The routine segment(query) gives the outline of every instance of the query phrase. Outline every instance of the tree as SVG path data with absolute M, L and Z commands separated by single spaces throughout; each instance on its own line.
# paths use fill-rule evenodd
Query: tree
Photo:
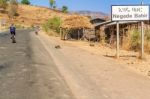
M 67 6 L 63 6 L 62 8 L 62 12 L 67 13 L 68 11 L 68 7 Z
M 28 0 L 22 0 L 21 3 L 26 5 L 30 5 L 30 1 Z
M 50 6 L 52 8 L 56 7 L 55 4 L 56 3 L 55 0 L 49 0 Z
M 15 18 L 13 17 L 17 15 L 18 6 L 18 4 L 17 0 L 10 0 L 10 2 L 8 10 L 8 14 L 9 18 Z
M 7 6 L 7 0 L 0 0 L 0 8 L 4 8 L 4 10 Z

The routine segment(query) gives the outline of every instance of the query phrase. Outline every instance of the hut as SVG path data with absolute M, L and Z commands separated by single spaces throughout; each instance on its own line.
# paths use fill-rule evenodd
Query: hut
M 113 45 L 115 43 L 116 39 L 116 22 L 114 22 L 110 20 L 110 21 L 103 22 L 95 24 L 94 26 L 96 30 L 100 35 L 101 37 L 99 38 L 105 38 L 105 41 L 108 43 Z M 140 21 L 123 21 L 119 22 L 119 28 L 120 28 L 119 30 L 121 43 L 120 44 L 122 45 L 124 41 L 124 38 L 128 36 L 129 31 L 133 29 L 141 29 L 141 25 Z M 149 21 L 145 21 L 144 23 L 146 24 L 144 26 L 145 28 L 146 29 L 150 28 Z
M 62 40 L 69 39 L 67 38 L 77 39 L 81 39 L 83 36 L 85 32 L 85 30 L 89 29 L 93 29 L 93 26 L 90 22 L 89 18 L 88 18 L 84 16 L 75 15 L 71 15 L 69 16 L 64 19 L 62 24 L 60 28 L 60 36 Z
M 110 23 L 112 22 L 110 21 L 103 21 L 105 22 L 96 23 L 94 24 L 95 32 L 96 36 L 97 35 L 100 40 L 98 41 L 101 41 L 103 44 L 105 37 L 106 32 L 107 34 L 106 27 L 105 26 Z

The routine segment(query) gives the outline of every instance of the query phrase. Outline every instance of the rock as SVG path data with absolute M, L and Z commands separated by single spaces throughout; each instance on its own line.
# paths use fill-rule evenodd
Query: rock
M 62 47 L 60 45 L 56 45 L 55 47 L 56 49 L 60 49 Z
M 90 44 L 91 47 L 92 45 L 92 47 L 96 45 L 92 44 Z
M 134 64 L 134 62 L 131 62 L 131 64 Z

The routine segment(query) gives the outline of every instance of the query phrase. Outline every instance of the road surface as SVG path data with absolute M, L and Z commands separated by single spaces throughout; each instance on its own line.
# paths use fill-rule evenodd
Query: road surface
M 17 30 L 17 44 L 11 44 L 9 33 L 1 33 L 0 36 L 0 99 L 150 99 L 150 79 L 133 71 L 129 69 L 124 66 L 117 63 L 112 59 L 99 55 L 97 55 L 82 49 L 74 45 L 69 44 L 64 41 L 61 41 L 53 37 L 49 37 L 41 32 L 39 35 L 35 35 L 32 31 L 28 30 Z M 59 44 L 61 47 L 59 50 L 54 47 Z
M 18 30 L 17 33 L 16 39 L 17 43 L 12 45 L 11 41 L 10 36 L 8 32 L 2 33 L 0 33 L 0 99 L 74 99 L 72 94 L 69 88 L 63 78 L 58 71 L 52 59 L 45 49 L 42 46 L 42 45 L 35 35 L 29 30 Z

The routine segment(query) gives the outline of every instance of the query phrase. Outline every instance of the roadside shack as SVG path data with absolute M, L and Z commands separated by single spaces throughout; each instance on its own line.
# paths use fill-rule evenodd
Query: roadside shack
M 114 45 L 116 42 L 116 31 L 117 33 L 116 28 L 117 28 L 116 26 L 116 22 L 108 21 L 104 22 L 103 22 L 95 24 L 94 26 L 97 33 L 98 34 L 100 35 L 100 41 L 104 39 L 106 43 L 108 43 L 112 45 Z M 140 30 L 141 29 L 141 25 L 140 21 L 123 21 L 119 22 L 120 26 L 119 25 L 120 29 L 119 33 L 120 37 L 119 35 L 120 39 L 120 45 L 123 45 L 124 39 L 128 36 L 130 31 L 134 29 Z M 150 24 L 149 24 L 150 22 L 148 21 L 143 22 L 145 23 L 145 27 L 144 25 L 145 30 L 150 29 Z
M 60 28 L 60 34 L 61 40 L 71 39 L 75 39 L 77 40 L 82 39 L 84 35 L 86 30 L 91 29 L 93 29 L 93 25 L 90 23 L 90 19 L 84 16 L 75 15 L 71 15 L 69 16 L 64 19 L 62 24 Z

